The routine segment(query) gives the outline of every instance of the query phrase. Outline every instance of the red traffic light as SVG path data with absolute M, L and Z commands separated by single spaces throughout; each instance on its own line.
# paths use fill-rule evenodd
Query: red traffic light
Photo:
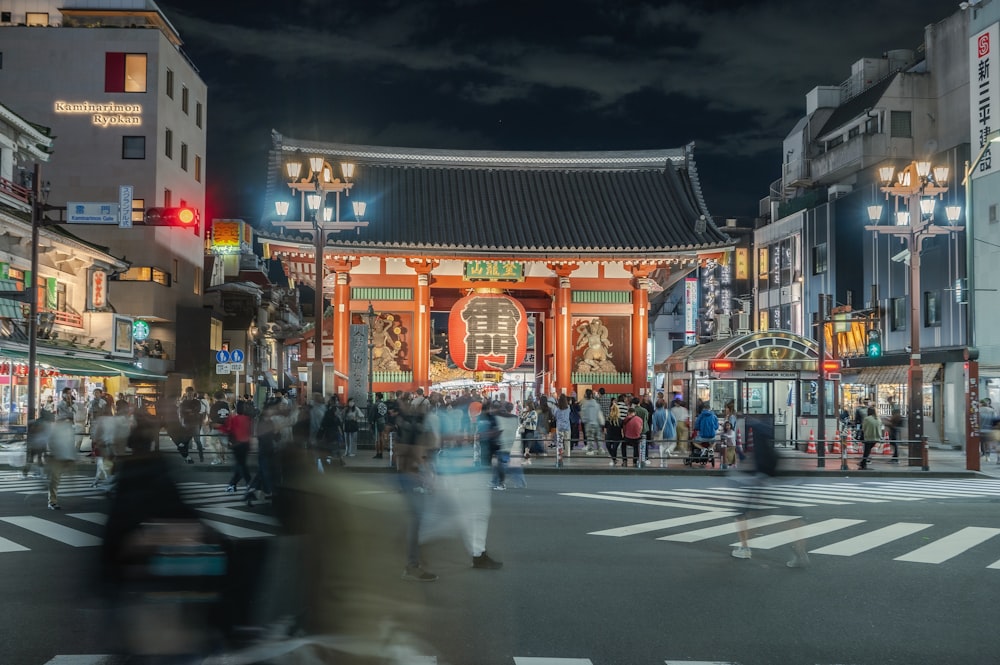
M 198 229 L 200 221 L 200 215 L 198 209 L 191 207 L 154 207 L 146 210 L 145 221 L 145 226 L 166 226 Z

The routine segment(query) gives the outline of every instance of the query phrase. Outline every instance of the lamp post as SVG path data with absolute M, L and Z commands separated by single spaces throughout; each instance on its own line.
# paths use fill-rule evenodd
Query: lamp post
M 953 205 L 944 207 L 949 226 L 941 226 L 934 223 L 935 197 L 942 198 L 948 190 L 949 167 L 945 166 L 932 167 L 929 161 L 913 161 L 897 173 L 894 166 L 889 165 L 878 168 L 882 192 L 894 198 L 894 225 L 880 225 L 883 206 L 874 204 L 868 207 L 869 220 L 873 223 L 865 229 L 881 234 L 899 237 L 906 240 L 909 252 L 910 324 L 910 354 L 908 374 L 908 415 L 909 464 L 915 466 L 922 465 L 923 413 L 923 376 L 920 345 L 921 322 L 920 315 L 921 282 L 920 278 L 922 242 L 928 237 L 961 231 L 964 227 L 955 225 L 961 213 L 961 207 Z
M 366 209 L 366 203 L 357 201 L 352 204 L 355 221 L 341 221 L 341 193 L 347 198 L 353 185 L 351 181 L 355 168 L 354 163 L 344 162 L 340 164 L 343 179 L 334 177 L 333 166 L 322 157 L 309 157 L 305 164 L 297 160 L 290 160 L 285 165 L 289 190 L 299 194 L 300 219 L 296 221 L 280 221 L 276 223 L 288 229 L 311 231 L 314 239 L 315 267 L 314 334 L 314 356 L 312 374 L 312 391 L 323 394 L 324 365 L 323 360 L 324 317 L 325 311 L 323 294 L 325 271 L 324 254 L 328 233 L 354 229 L 360 234 L 360 228 L 368 225 L 367 221 L 361 221 Z M 276 213 L 283 218 L 289 211 L 289 201 L 275 201 Z M 335 195 L 334 205 L 330 206 L 328 200 L 330 193 Z M 305 215 L 307 207 L 312 220 L 306 220 Z M 309 167 L 307 174 L 301 178 L 305 166 Z
M 50 191 L 50 184 L 41 182 L 40 166 L 36 163 L 34 167 L 31 191 L 31 256 L 30 260 L 31 270 L 30 284 L 25 284 L 25 288 L 31 290 L 28 295 L 29 303 L 28 341 L 29 345 L 28 376 L 27 420 L 30 424 L 36 419 L 37 413 L 36 405 L 38 388 L 37 371 L 37 342 L 39 323 L 39 310 L 37 280 L 38 276 L 38 267 L 39 231 L 42 224 L 48 195 Z
M 965 189 L 966 213 L 966 282 L 964 292 L 966 296 L 966 319 L 967 359 L 969 371 L 966 379 L 968 383 L 964 388 L 967 396 L 966 413 L 966 461 L 968 470 L 980 471 L 980 425 L 978 410 L 972 402 L 978 395 L 978 349 L 976 345 L 975 310 L 976 287 L 975 270 L 975 238 L 974 201 L 972 193 L 974 179 L 972 174 L 989 152 L 993 143 L 1000 141 L 1000 129 L 987 135 L 977 156 L 972 162 L 966 162 L 964 176 L 962 184 Z

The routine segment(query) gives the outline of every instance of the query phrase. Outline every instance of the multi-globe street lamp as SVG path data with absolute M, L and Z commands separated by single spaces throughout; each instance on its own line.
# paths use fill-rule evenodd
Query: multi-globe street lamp
M 288 229 L 313 232 L 315 261 L 314 336 L 314 354 L 312 374 L 312 391 L 324 394 L 324 378 L 323 347 L 325 309 L 323 296 L 325 269 L 324 253 L 329 233 L 360 229 L 368 226 L 368 221 L 362 221 L 367 205 L 360 201 L 352 202 L 352 209 L 355 219 L 351 221 L 341 220 L 341 193 L 347 198 L 353 185 L 351 181 L 356 166 L 348 161 L 340 164 L 342 179 L 334 176 L 333 166 L 322 157 L 312 156 L 305 161 L 291 160 L 285 163 L 288 188 L 299 195 L 300 220 L 296 221 L 286 221 L 282 218 L 289 212 L 289 201 L 275 200 L 276 213 L 283 219 L 276 223 Z M 329 201 L 329 194 L 336 195 L 332 206 Z M 306 220 L 306 208 L 312 219 Z M 307 168 L 307 173 L 303 177 L 303 171 Z
M 894 236 L 906 240 L 909 253 L 910 319 L 910 356 L 908 374 L 908 407 L 907 411 L 909 450 L 908 457 L 910 465 L 920 465 L 922 457 L 921 443 L 924 436 L 923 415 L 923 375 L 920 346 L 921 254 L 923 242 L 928 237 L 960 232 L 965 228 L 956 224 L 961 213 L 961 207 L 956 205 L 944 206 L 948 226 L 934 224 L 937 202 L 948 190 L 949 167 L 945 166 L 932 167 L 930 161 L 914 161 L 898 171 L 891 165 L 882 166 L 877 170 L 887 201 L 891 195 L 895 204 L 890 219 L 894 224 L 880 225 L 884 206 L 876 204 L 868 206 L 868 215 L 872 224 L 864 228 L 879 234 Z

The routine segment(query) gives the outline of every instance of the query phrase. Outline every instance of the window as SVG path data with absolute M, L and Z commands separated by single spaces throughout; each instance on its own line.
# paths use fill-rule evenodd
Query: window
M 180 165 L 183 170 L 188 171 L 188 148 L 187 144 L 182 142 L 180 148 Z
M 189 89 L 185 86 L 182 85 L 181 90 L 181 106 L 182 110 L 186 115 L 189 111 Z
M 939 291 L 929 291 L 924 293 L 924 327 L 937 327 L 941 325 L 941 297 Z
M 848 134 L 848 140 L 852 139 L 860 135 L 860 126 L 856 126 L 849 129 Z
M 170 273 L 156 267 L 142 266 L 133 266 L 128 270 L 118 275 L 116 279 L 121 281 L 153 282 L 169 287 L 171 283 Z
M 911 121 L 911 113 L 908 111 L 891 111 L 890 116 L 890 136 L 894 138 L 912 138 Z
M 164 198 L 163 207 L 172 207 L 172 193 L 170 189 L 164 189 Z
M 2 11 L 0 14 L 0 23 L 12 23 L 12 11 Z
M 891 299 L 891 331 L 902 331 L 907 329 L 907 311 L 906 298 L 901 297 Z
M 813 274 L 816 275 L 827 272 L 828 266 L 828 247 L 827 243 L 822 243 L 813 247 L 813 255 L 812 259 L 813 267 Z
M 48 13 L 30 12 L 26 12 L 25 17 L 25 24 L 30 27 L 35 27 L 39 26 L 46 27 L 49 25 L 49 17 Z
M 145 221 L 145 204 L 144 199 L 138 198 L 133 198 L 132 203 L 132 221 L 141 223 Z
M 172 99 L 174 95 L 174 73 L 170 68 L 166 69 L 165 81 L 166 89 L 165 91 L 167 96 Z
M 203 107 L 201 102 L 196 102 L 195 109 L 195 121 L 198 128 L 202 127 L 202 122 Z
M 146 92 L 146 75 L 147 57 L 145 53 L 140 54 L 116 52 L 107 52 L 105 70 L 105 92 L 129 92 L 142 93 Z
M 832 149 L 844 143 L 844 135 L 839 135 L 831 140 L 827 143 L 827 149 Z
M 145 159 L 145 136 L 123 136 L 122 143 L 122 159 Z
M 195 155 L 194 162 L 194 177 L 197 182 L 201 183 L 201 158 L 199 155 Z
M 172 159 L 173 151 L 172 152 L 173 135 L 173 131 L 169 128 L 165 128 L 164 149 L 164 153 L 167 158 Z

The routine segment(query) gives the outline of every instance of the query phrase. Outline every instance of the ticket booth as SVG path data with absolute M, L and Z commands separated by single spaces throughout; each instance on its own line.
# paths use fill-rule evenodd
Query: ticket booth
M 751 429 L 755 438 L 764 436 L 780 445 L 806 440 L 811 432 L 815 432 L 820 411 L 818 401 L 818 347 L 815 341 L 786 331 L 764 331 L 681 348 L 657 367 L 665 374 L 665 390 L 687 402 L 693 419 L 704 402 L 721 417 L 728 405 L 737 415 L 737 428 L 744 442 Z M 835 383 L 829 382 L 826 391 L 827 433 L 836 432 Z

